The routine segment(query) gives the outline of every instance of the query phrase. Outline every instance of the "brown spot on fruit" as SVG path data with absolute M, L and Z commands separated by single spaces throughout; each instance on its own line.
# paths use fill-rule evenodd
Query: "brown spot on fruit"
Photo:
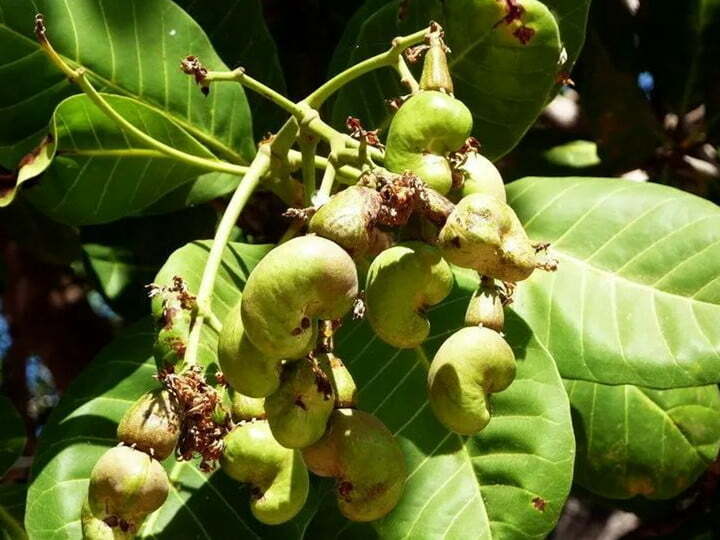
M 338 493 L 341 498 L 348 502 L 351 502 L 351 498 L 350 495 L 354 488 L 352 483 L 347 481 L 341 481 L 338 485 Z
M 296 396 L 296 397 L 294 401 L 294 405 L 304 410 L 307 410 L 307 407 L 304 402 L 301 395 Z

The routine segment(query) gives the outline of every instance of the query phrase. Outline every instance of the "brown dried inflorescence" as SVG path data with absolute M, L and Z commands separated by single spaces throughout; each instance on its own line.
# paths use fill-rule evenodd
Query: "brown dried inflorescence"
M 162 302 L 162 313 L 159 322 L 160 327 L 165 328 L 172 324 L 178 312 L 184 310 L 192 311 L 195 307 L 196 297 L 189 292 L 187 284 L 183 278 L 179 276 L 174 276 L 171 286 L 164 286 L 152 283 L 145 287 L 149 290 L 148 295 L 151 299 L 160 295 Z
M 205 381 L 201 368 L 194 366 L 180 374 L 168 373 L 161 373 L 159 377 L 165 386 L 174 396 L 180 405 L 182 421 L 181 433 L 176 450 L 176 456 L 178 460 L 191 460 L 197 455 L 201 457 L 200 469 L 206 472 L 212 471 L 216 467 L 223 450 L 223 439 L 232 427 L 229 415 L 224 415 L 224 421 L 220 424 L 216 419 L 216 410 L 222 406 L 221 395 Z
M 368 145 L 382 149 L 384 147 L 380 141 L 378 134 L 378 130 L 365 130 L 360 120 L 360 119 L 350 116 L 346 120 L 346 127 L 350 133 L 351 137 Z
M 202 93 L 206 96 L 209 94 L 209 86 L 205 80 L 207 75 L 207 69 L 202 64 L 197 56 L 190 55 L 183 59 L 180 64 L 180 69 L 186 74 L 193 76 L 197 84 L 200 85 Z

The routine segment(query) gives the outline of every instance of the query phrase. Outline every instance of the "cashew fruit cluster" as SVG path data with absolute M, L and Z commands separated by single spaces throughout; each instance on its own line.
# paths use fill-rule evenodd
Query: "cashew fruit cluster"
M 334 479 L 338 510 L 349 520 L 364 522 L 385 517 L 401 500 L 408 473 L 401 444 L 377 417 L 358 409 L 358 390 L 350 371 L 334 352 L 334 334 L 345 316 L 365 317 L 379 339 L 401 350 L 421 347 L 432 335 L 427 312 L 444 301 L 454 288 L 453 264 L 477 272 L 480 284 L 468 302 L 463 325 L 440 345 L 429 367 L 426 388 L 431 409 L 445 427 L 464 436 L 479 433 L 492 419 L 492 395 L 508 388 L 516 376 L 515 356 L 503 335 L 504 308 L 517 282 L 527 279 L 537 267 L 546 269 L 513 210 L 507 205 L 503 179 L 472 137 L 473 115 L 454 95 L 440 27 L 430 26 L 421 81 L 403 100 L 389 126 L 384 155 L 376 132 L 367 132 L 353 119 L 357 163 L 345 168 L 358 171 L 356 184 L 334 192 L 328 188 L 345 165 L 351 140 L 338 152 L 334 141 L 319 196 L 306 198 L 325 202 L 317 207 L 288 210 L 284 215 L 297 219 L 283 241 L 258 262 L 247 279 L 239 300 L 221 322 L 207 313 L 179 276 L 168 286 L 150 287 L 158 333 L 154 351 L 163 388 L 144 395 L 127 410 L 116 432 L 122 445 L 108 451 L 95 465 L 82 515 L 83 534 L 90 539 L 132 538 L 147 515 L 161 506 L 170 488 L 161 461 L 174 452 L 179 459 L 190 459 L 198 452 L 206 463 L 218 464 L 227 475 L 249 487 L 251 512 L 261 522 L 273 526 L 293 519 L 305 505 L 309 491 L 309 472 Z M 198 346 L 195 322 L 207 318 L 218 332 L 217 358 L 220 370 L 213 385 L 206 380 L 203 368 L 185 360 L 186 351 Z M 379 153 L 384 168 L 375 164 Z
M 218 343 L 218 357 L 224 380 L 230 387 L 231 410 L 236 426 L 224 437 L 224 448 L 220 463 L 226 473 L 239 482 L 250 484 L 251 510 L 259 521 L 272 525 L 291 520 L 304 505 L 308 492 L 308 471 L 337 478 L 338 503 L 342 512 L 351 519 L 362 521 L 377 519 L 388 513 L 398 502 L 405 480 L 404 456 L 396 440 L 378 419 L 357 410 L 357 388 L 350 372 L 332 350 L 333 323 L 349 312 L 358 296 L 358 278 L 355 263 L 347 250 L 337 243 L 318 234 L 311 234 L 285 242 L 269 252 L 251 272 L 239 303 L 227 314 Z M 356 223 L 352 211 L 344 212 L 344 204 L 354 205 L 367 198 L 361 193 L 361 199 L 351 192 L 350 196 L 329 201 L 331 212 L 315 214 L 323 221 L 337 211 L 352 218 L 346 222 L 342 218 L 331 223 Z M 321 452 L 329 462 L 325 469 L 311 465 L 305 451 L 312 457 Z M 379 466 L 368 470 L 367 463 L 375 460 L 392 464 L 393 472 L 390 476 Z M 349 445 L 336 443 L 337 433 L 353 434 Z M 327 234 L 341 242 L 349 236 Z M 352 425 L 343 426 L 347 415 Z

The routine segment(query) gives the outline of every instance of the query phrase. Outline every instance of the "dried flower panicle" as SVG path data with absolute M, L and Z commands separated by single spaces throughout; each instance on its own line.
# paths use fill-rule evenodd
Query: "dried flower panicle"
M 232 427 L 229 415 L 225 415 L 222 423 L 217 421 L 217 409 L 222 406 L 222 398 L 215 388 L 207 383 L 199 366 L 193 366 L 180 374 L 161 372 L 158 377 L 168 390 L 177 400 L 180 405 L 182 421 L 181 432 L 176 451 L 176 459 L 184 461 L 191 460 L 197 456 L 201 458 L 199 468 L 206 473 L 215 469 L 224 449 L 223 439 Z

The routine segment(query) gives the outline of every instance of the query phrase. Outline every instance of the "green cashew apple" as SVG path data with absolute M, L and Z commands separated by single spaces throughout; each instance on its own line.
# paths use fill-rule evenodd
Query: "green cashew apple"
M 169 492 L 169 481 L 165 471 L 159 462 L 145 453 L 127 446 L 117 446 L 107 451 L 97 462 L 91 472 L 88 490 L 88 503 L 91 514 L 109 524 L 114 524 L 122 530 L 136 532 L 145 517 L 162 506 Z
M 117 433 L 117 439 L 129 446 L 133 446 L 137 449 L 149 454 L 156 459 L 161 461 L 167 458 L 174 450 L 177 444 L 181 429 L 180 407 L 176 399 L 166 390 L 157 389 L 142 396 L 125 412 L 118 426 Z
M 227 314 L 218 342 L 218 361 L 226 381 L 237 391 L 251 397 L 264 397 L 274 392 L 280 386 L 280 376 L 283 360 L 263 354 L 248 338 L 244 329 L 241 314 L 242 307 L 240 302 Z
M 267 421 L 259 420 L 236 426 L 224 439 L 224 448 L 220 463 L 223 471 L 236 481 L 251 484 L 251 498 L 250 505 L 253 515 L 261 522 L 270 525 L 280 524 L 290 520 L 301 510 L 307 499 L 309 487 L 308 473 L 299 451 L 286 448 L 280 445 L 273 437 Z
M 428 389 L 430 405 L 437 418 L 450 430 L 463 435 L 470 435 L 478 433 L 489 423 L 491 417 L 489 398 L 490 394 L 502 391 L 510 385 L 515 378 L 516 364 L 513 351 L 500 334 L 488 328 L 474 326 L 463 328 L 451 335 L 439 348 L 431 364 L 428 376 Z
M 477 289 L 474 293 L 468 305 L 465 316 L 465 326 L 481 326 L 489 328 L 498 332 L 502 332 L 504 325 L 504 312 L 502 300 L 493 279 L 483 278 Z
M 231 390 L 231 413 L 232 417 L 236 422 L 245 421 L 258 420 L 267 418 L 264 406 L 265 398 L 250 397 L 239 392 Z
M 288 366 L 283 374 L 282 382 L 277 391 L 265 398 L 264 406 L 270 428 L 278 443 L 288 448 L 303 448 L 312 444 L 324 434 L 328 419 L 333 409 L 335 399 L 330 379 L 314 360 L 308 358 Z
M 318 363 L 329 378 L 335 397 L 334 408 L 353 408 L 357 406 L 357 387 L 349 371 L 340 358 L 331 353 L 323 354 L 317 356 Z
M 444 258 L 449 262 L 465 268 L 472 268 L 480 274 L 504 281 L 513 282 L 527 279 L 538 265 L 535 251 L 514 211 L 507 205 L 493 196 L 484 194 L 472 194 L 461 200 L 456 206 L 439 234 L 438 243 Z
M 494 196 L 503 203 L 507 201 L 504 182 L 502 177 L 497 169 L 490 160 L 478 153 L 473 151 L 468 153 L 463 163 L 458 168 L 463 175 L 464 179 L 460 192 L 460 197 L 462 198 L 475 193 L 480 193 Z
M 344 516 L 353 521 L 371 521 L 383 517 L 395 507 L 402 494 L 407 474 L 404 454 L 392 434 L 380 420 L 365 412 L 353 409 L 336 409 L 331 417 L 326 434 L 315 444 L 303 450 L 303 457 L 308 468 L 320 476 L 336 478 L 337 497 L 340 510 Z
M 308 231 L 333 241 L 339 245 L 355 258 L 360 258 L 366 254 L 376 240 L 377 231 L 375 224 L 382 205 L 382 198 L 376 190 L 361 186 L 351 186 L 336 194 L 316 212 L 310 221 L 308 227 Z
M 427 338 L 431 325 L 422 312 L 427 307 L 438 303 L 448 296 L 453 286 L 453 275 L 449 265 L 444 261 L 438 249 L 421 242 L 408 242 L 388 249 L 375 258 L 368 271 L 365 294 L 366 316 L 374 331 L 382 340 L 395 347 L 402 348 L 413 348 L 418 346 Z
M 446 156 L 463 145 L 472 128 L 472 116 L 469 110 L 462 102 L 443 92 L 429 90 L 421 91 L 406 101 L 394 116 L 390 126 L 386 144 L 385 165 L 390 171 L 398 173 L 409 171 L 415 174 L 429 187 L 446 196 L 453 184 L 451 166 Z
M 305 235 L 288 241 L 271 250 L 257 265 L 247 280 L 241 305 L 241 314 L 245 332 L 252 343 L 267 356 L 274 358 L 300 359 L 314 348 L 318 334 L 318 319 L 334 320 L 342 318 L 351 308 L 358 292 L 358 278 L 353 260 L 342 248 L 332 241 L 313 235 Z
M 117 518 L 110 517 L 106 518 L 108 522 L 95 516 L 90 509 L 88 500 L 86 499 L 83 505 L 81 513 L 81 524 L 83 540 L 132 540 L 136 535 L 137 530 L 130 530 L 130 525 Z M 135 528 L 139 527 L 139 524 L 135 524 Z

